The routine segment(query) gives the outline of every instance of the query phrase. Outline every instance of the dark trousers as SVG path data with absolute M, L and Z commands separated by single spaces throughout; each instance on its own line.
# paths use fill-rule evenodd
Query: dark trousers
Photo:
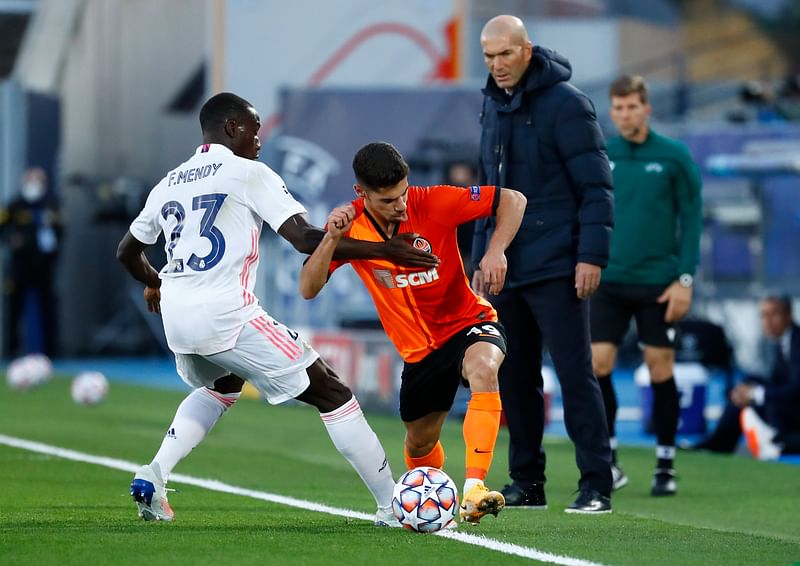
M 701 442 L 697 447 L 716 452 L 733 453 L 736 448 L 742 433 L 740 425 L 740 411 L 742 410 L 729 401 L 725 406 L 722 414 L 712 434 Z
M 783 452 L 789 454 L 800 453 L 800 408 L 795 398 L 787 397 L 763 406 L 752 406 L 760 417 L 777 430 L 776 441 L 784 445 Z M 699 443 L 698 447 L 712 451 L 729 453 L 735 451 L 742 433 L 740 422 L 740 408 L 728 401 L 725 406 L 722 414 L 712 434 Z M 759 383 L 759 381 L 747 379 L 748 383 Z
M 500 393 L 510 435 L 509 466 L 511 479 L 522 484 L 535 482 L 544 483 L 546 458 L 542 445 L 544 426 L 544 401 L 541 371 L 543 345 L 548 348 L 561 386 L 566 429 L 576 448 L 576 462 L 580 472 L 579 489 L 593 489 L 608 497 L 611 490 L 611 455 L 605 411 L 599 385 L 592 371 L 589 329 L 589 302 L 577 299 L 573 277 L 544 281 L 519 288 L 507 289 L 491 299 L 506 330 L 508 352 L 499 374 Z
M 57 328 L 55 299 L 53 290 L 54 272 L 51 268 L 34 272 L 25 272 L 12 278 L 9 285 L 7 303 L 8 313 L 6 329 L 6 339 L 5 354 L 10 357 L 14 357 L 27 353 L 25 341 L 22 336 L 30 333 L 31 329 L 26 328 L 25 309 L 29 297 L 35 301 L 38 310 L 39 322 L 37 330 L 41 332 L 41 346 L 42 352 L 52 357 L 56 352 L 56 334 Z

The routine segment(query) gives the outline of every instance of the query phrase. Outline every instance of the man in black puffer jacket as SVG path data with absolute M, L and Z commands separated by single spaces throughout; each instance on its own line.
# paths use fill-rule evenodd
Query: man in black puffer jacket
M 613 219 L 612 180 L 604 142 L 591 101 L 568 81 L 572 73 L 569 61 L 552 50 L 532 46 L 522 21 L 514 16 L 497 16 L 488 22 L 481 33 L 481 45 L 489 72 L 481 121 L 480 183 L 516 188 L 526 195 L 528 203 L 522 226 L 507 252 L 508 270 L 504 291 L 491 299 L 508 333 L 508 355 L 500 371 L 500 392 L 510 434 L 509 466 L 512 483 L 503 490 L 508 506 L 545 507 L 545 455 L 541 445 L 544 425 L 544 405 L 541 370 L 543 344 L 549 349 L 561 386 L 566 428 L 576 448 L 576 460 L 581 474 L 577 500 L 565 511 L 583 513 L 610 513 L 611 479 L 609 437 L 600 389 L 592 372 L 587 299 L 598 287 L 601 268 L 607 264 Z M 475 257 L 481 257 L 494 226 L 490 220 L 476 225 L 473 247 Z M 479 269 L 472 278 L 475 290 L 484 295 L 488 284 Z

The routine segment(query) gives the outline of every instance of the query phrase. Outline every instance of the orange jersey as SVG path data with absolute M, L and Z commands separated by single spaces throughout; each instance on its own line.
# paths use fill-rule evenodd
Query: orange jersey
M 352 260 L 332 262 L 330 273 L 345 263 L 350 263 L 367 288 L 375 304 L 384 329 L 403 359 L 408 362 L 417 362 L 441 346 L 460 329 L 480 321 L 497 321 L 497 315 L 491 304 L 473 292 L 467 278 L 457 244 L 456 227 L 471 220 L 493 214 L 501 191 L 493 186 L 475 186 L 471 187 L 437 186 L 426 187 L 410 186 L 408 190 L 407 211 L 408 220 L 398 226 L 395 233 L 415 233 L 419 235 L 412 245 L 439 256 L 440 262 L 437 267 L 427 270 L 402 267 L 385 260 Z M 383 242 L 387 237 L 364 209 L 363 198 L 353 201 L 358 213 L 347 234 L 352 239 Z

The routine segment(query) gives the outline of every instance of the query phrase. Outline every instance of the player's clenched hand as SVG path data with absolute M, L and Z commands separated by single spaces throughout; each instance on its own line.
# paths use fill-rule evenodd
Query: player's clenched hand
M 144 290 L 144 298 L 147 305 L 148 311 L 151 312 L 161 314 L 160 303 L 160 289 L 147 286 Z
M 414 247 L 414 241 L 420 235 L 412 233 L 402 233 L 396 235 L 388 240 L 384 244 L 384 252 L 386 259 L 398 265 L 408 267 L 418 267 L 429 268 L 438 266 L 439 262 L 439 258 L 428 251 Z
M 496 296 L 502 290 L 507 272 L 507 260 L 505 254 L 501 252 L 497 253 L 488 251 L 481 260 L 479 265 L 480 271 L 483 276 L 483 291 Z
M 745 408 L 751 403 L 753 396 L 753 385 L 742 383 L 734 387 L 730 393 L 730 399 L 734 405 L 740 408 Z
M 692 291 L 691 287 L 684 287 L 678 282 L 673 282 L 661 295 L 657 300 L 658 303 L 667 303 L 667 307 L 664 318 L 667 323 L 678 321 L 683 318 L 688 312 L 691 305 L 692 295 Z
M 333 209 L 329 215 L 327 221 L 327 227 L 329 234 L 334 237 L 338 238 L 348 229 L 354 218 L 356 213 L 355 208 L 352 204 L 349 204 Z
M 596 291 L 600 283 L 601 271 L 601 267 L 588 263 L 580 262 L 576 264 L 575 277 L 575 285 L 578 298 L 583 299 L 587 298 Z
M 473 274 L 472 283 L 472 287 L 475 293 L 481 297 L 486 298 L 487 294 L 485 282 L 483 274 L 481 270 L 476 270 Z

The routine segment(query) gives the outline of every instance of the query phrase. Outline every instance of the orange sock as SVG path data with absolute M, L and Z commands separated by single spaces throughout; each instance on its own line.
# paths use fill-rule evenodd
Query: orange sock
M 502 407 L 499 392 L 474 392 L 469 402 L 463 425 L 463 432 L 466 448 L 466 478 L 473 478 L 484 480 L 492 462 L 494 448 L 498 433 Z
M 445 453 L 442 445 L 438 440 L 431 452 L 426 455 L 419 457 L 411 457 L 406 448 L 404 451 L 406 465 L 409 470 L 417 467 L 424 466 L 434 467 L 439 469 L 443 468 L 445 460 Z

